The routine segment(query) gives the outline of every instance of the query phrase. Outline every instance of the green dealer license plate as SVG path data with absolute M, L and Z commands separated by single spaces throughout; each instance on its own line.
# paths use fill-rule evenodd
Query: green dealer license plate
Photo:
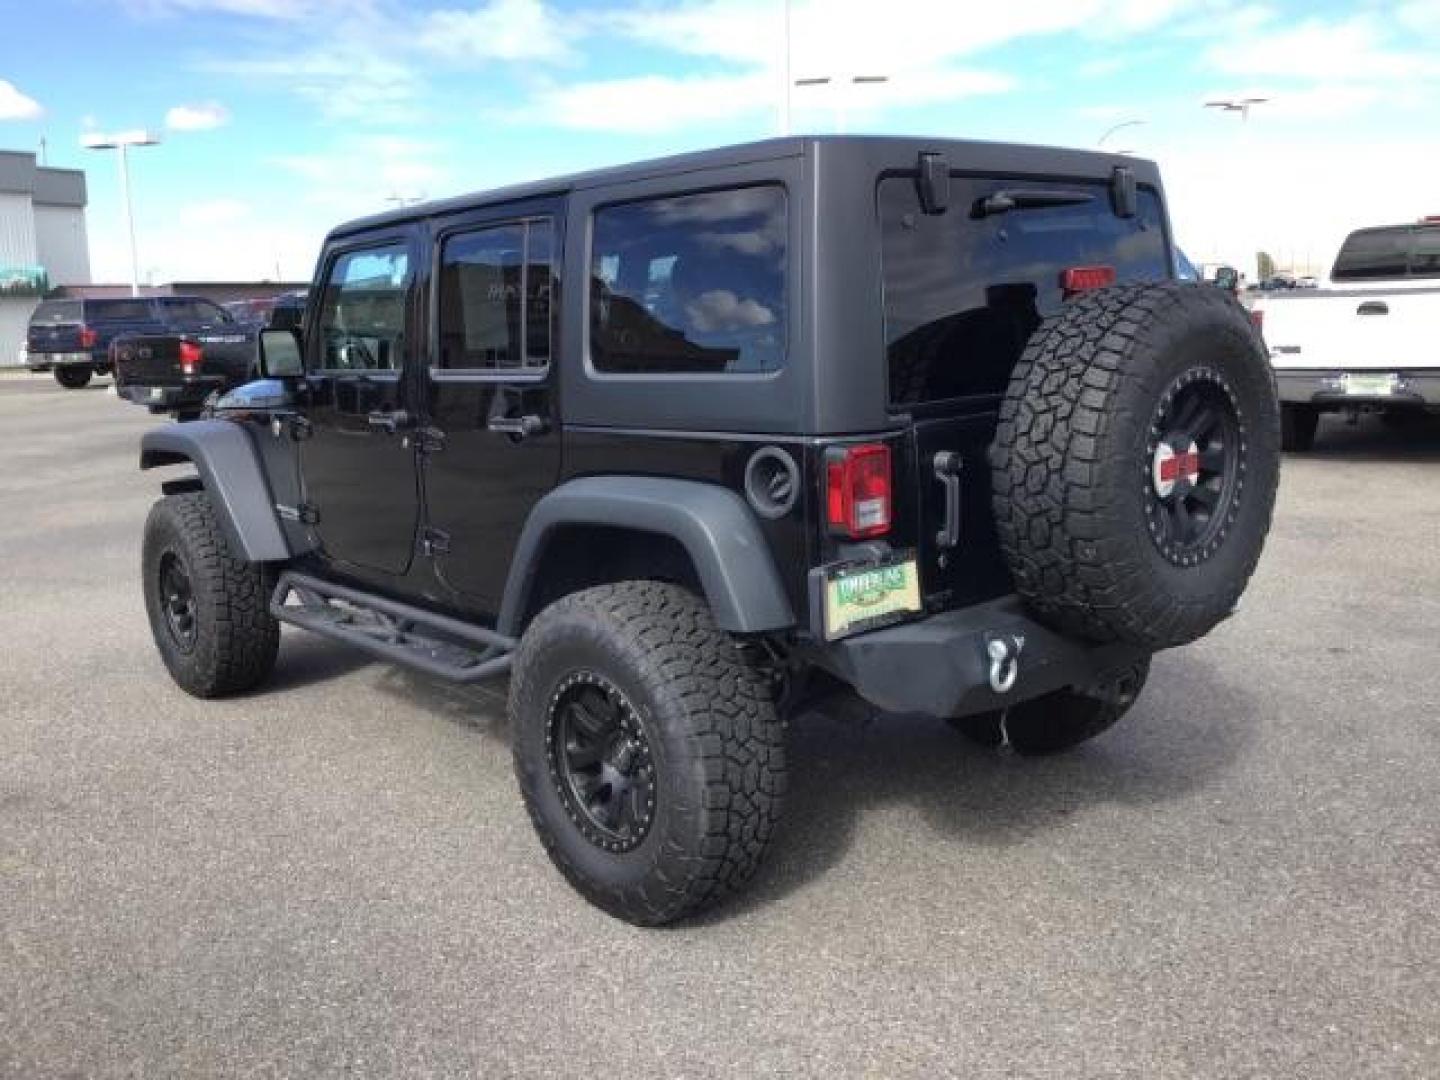
M 849 567 L 827 573 L 825 583 L 825 630 L 827 638 L 832 639 L 882 622 L 893 621 L 893 617 L 921 610 L 916 559 L 878 566 Z

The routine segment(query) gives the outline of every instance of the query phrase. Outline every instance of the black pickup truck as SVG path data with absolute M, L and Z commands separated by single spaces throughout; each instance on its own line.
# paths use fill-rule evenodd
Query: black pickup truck
M 156 413 L 170 413 L 183 420 L 198 417 L 207 398 L 253 379 L 256 373 L 257 333 L 266 326 L 289 328 L 298 326 L 305 299 L 304 293 L 288 293 L 269 300 L 259 318 L 245 318 L 233 311 L 223 311 L 225 323 L 212 319 L 194 327 L 120 335 L 111 343 L 111 360 L 119 395 Z
M 94 375 L 112 373 L 111 344 L 122 335 L 184 332 L 233 325 L 231 318 L 221 307 L 204 298 L 189 296 L 88 298 L 63 298 L 43 301 L 31 316 L 27 332 L 27 366 L 33 371 L 52 371 L 57 382 L 71 390 L 86 386 Z

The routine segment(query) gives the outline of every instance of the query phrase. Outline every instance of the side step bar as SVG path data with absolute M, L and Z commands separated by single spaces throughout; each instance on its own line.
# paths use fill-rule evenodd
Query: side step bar
M 517 641 L 493 631 L 297 572 L 282 572 L 270 601 L 270 612 L 279 620 L 358 647 L 376 655 L 455 682 L 475 682 L 508 672 Z

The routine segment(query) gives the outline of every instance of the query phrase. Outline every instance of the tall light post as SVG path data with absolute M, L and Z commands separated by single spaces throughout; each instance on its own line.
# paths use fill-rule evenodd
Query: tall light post
M 888 75 L 856 75 L 845 80 L 841 80 L 837 86 L 855 87 L 860 86 L 885 84 L 890 80 Z M 794 87 L 827 86 L 837 81 L 830 76 L 815 76 L 793 80 Z M 836 129 L 843 132 L 847 125 L 847 117 L 846 100 L 842 97 L 837 100 L 836 109 Z
M 137 297 L 140 293 L 138 260 L 130 192 L 127 151 L 130 146 L 147 146 L 159 144 L 160 138 L 156 135 L 141 128 L 109 135 L 89 134 L 82 139 L 82 144 L 85 148 L 100 150 L 114 149 L 118 151 L 118 159 L 122 202 L 125 226 L 128 238 L 131 270 L 131 295 Z
M 1233 198 L 1233 204 L 1236 209 L 1233 216 L 1239 219 L 1242 228 L 1247 235 L 1246 247 L 1255 248 L 1254 229 L 1251 219 L 1253 208 L 1248 198 L 1246 169 L 1252 166 L 1252 156 L 1248 131 L 1248 118 L 1253 107 L 1267 103 L 1270 99 L 1256 95 L 1232 98 L 1223 98 L 1205 102 L 1203 107 L 1226 113 L 1239 113 L 1242 122 L 1239 136 L 1241 168 L 1233 170 L 1236 188 Z M 1255 271 L 1257 280 L 1259 276 L 1259 261 L 1257 252 L 1242 262 Z

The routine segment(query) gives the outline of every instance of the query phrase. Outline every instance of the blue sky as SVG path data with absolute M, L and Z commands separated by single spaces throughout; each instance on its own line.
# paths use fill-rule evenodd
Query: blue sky
M 92 264 L 98 280 L 123 280 L 126 264 L 112 157 L 79 148 L 83 133 L 145 126 L 163 132 L 165 142 L 132 157 L 142 277 L 197 278 L 309 277 L 319 239 L 330 225 L 400 198 L 435 197 L 621 161 L 772 135 L 781 123 L 781 0 L 707 0 L 669 4 L 547 0 L 417 3 L 380 0 L 3 0 L 0 32 L 0 148 L 33 149 L 45 138 L 50 163 L 89 171 Z M 1009 4 L 964 0 L 793 0 L 791 76 L 833 76 L 832 85 L 794 90 L 792 120 L 799 131 L 859 130 L 1093 146 L 1111 125 L 1137 119 L 1106 142 L 1161 161 L 1180 238 L 1197 258 L 1230 258 L 1263 246 L 1290 260 L 1321 262 L 1349 227 L 1440 212 L 1433 176 L 1440 159 L 1440 1 L 1030 0 Z M 1248 121 L 1202 108 L 1209 98 L 1248 94 L 1270 98 Z M 884 85 L 852 87 L 853 75 L 886 75 Z

